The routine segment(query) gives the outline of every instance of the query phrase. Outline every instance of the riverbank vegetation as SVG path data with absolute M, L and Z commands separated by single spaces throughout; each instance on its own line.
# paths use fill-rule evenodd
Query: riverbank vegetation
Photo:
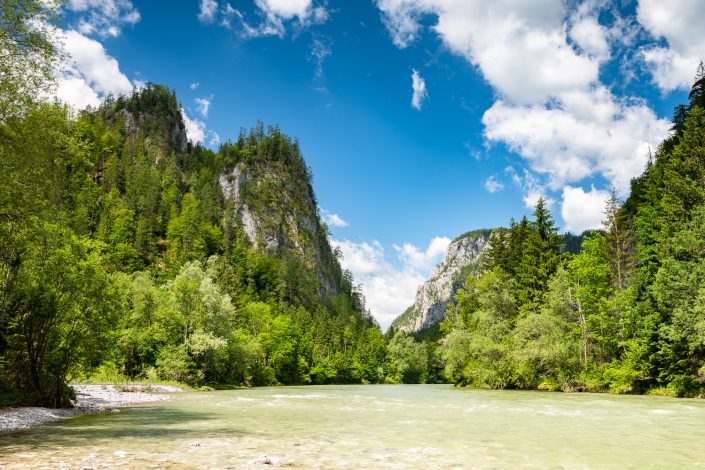
M 648 391 L 683 396 L 703 395 L 705 377 L 705 74 L 701 66 L 688 104 L 675 109 L 673 135 L 662 144 L 641 176 L 633 180 L 631 195 L 622 205 L 615 196 L 607 204 L 604 230 L 586 235 L 578 251 L 559 234 L 546 201 L 540 200 L 532 216 L 495 231 L 480 270 L 469 275 L 440 327 L 417 336 L 395 331 L 385 337 L 366 307 L 364 297 L 349 272 L 341 268 L 339 251 L 333 250 L 318 211 L 311 176 L 296 141 L 275 128 L 259 124 L 214 150 L 187 141 L 181 108 L 173 90 L 150 83 L 128 96 L 108 97 L 99 108 L 77 111 L 47 100 L 58 55 L 43 29 L 30 26 L 57 21 L 41 1 L 2 2 L 0 50 L 10 50 L 17 61 L 3 62 L 0 71 L 0 343 L 0 402 L 68 406 L 73 395 L 67 381 L 116 377 L 122 380 L 168 381 L 211 387 L 288 384 L 452 382 L 476 387 L 603 391 L 632 394 Z
M 62 59 L 49 39 L 50 28 L 33 28 L 32 23 L 51 24 L 55 19 L 42 1 L 2 2 L 0 49 L 11 50 L 18 59 L 10 72 L 2 71 L 0 127 L 0 268 L 3 277 L 0 295 L 0 392 L 6 401 L 63 406 L 73 397 L 67 381 L 105 376 L 180 382 L 196 386 L 379 382 L 385 379 L 386 346 L 381 330 L 364 307 L 364 300 L 348 272 L 343 271 L 319 216 L 310 174 L 296 142 L 275 128 L 258 125 L 214 151 L 188 141 L 178 100 L 169 88 L 149 83 L 129 96 L 109 97 L 96 109 L 76 110 L 45 100 L 51 89 L 54 68 Z M 31 82 L 17 77 L 29 67 L 37 79 Z
M 701 63 L 688 105 L 676 107 L 672 136 L 662 143 L 642 175 L 632 181 L 631 196 L 621 205 L 614 195 L 606 205 L 604 229 L 585 238 L 580 254 L 568 256 L 545 201 L 539 200 L 531 220 L 525 218 L 495 233 L 480 275 L 469 276 L 441 327 L 445 335 L 438 343 L 446 377 L 459 384 L 483 387 L 564 390 L 607 391 L 618 393 L 654 393 L 681 396 L 703 396 L 705 389 L 705 71 Z
M 386 346 L 379 327 L 366 312 L 348 274 L 342 271 L 334 254 L 329 260 L 313 262 L 285 245 L 286 233 L 274 253 L 250 243 L 229 198 L 225 198 L 218 179 L 241 161 L 267 168 L 280 164 L 308 175 L 295 143 L 275 129 L 256 128 L 215 152 L 189 144 L 183 152 L 168 137 L 175 128 L 170 117 L 180 115 L 173 93 L 162 86 L 150 85 L 130 97 L 106 101 L 101 108 L 75 114 L 61 105 L 39 104 L 21 117 L 6 119 L 0 126 L 0 146 L 5 183 L 0 191 L 3 203 L 2 236 L 3 297 L 2 308 L 2 380 L 42 403 L 66 404 L 67 378 L 112 370 L 126 376 L 178 381 L 190 384 L 282 384 L 383 381 Z M 274 195 L 259 187 L 249 195 L 251 207 Z M 314 211 L 313 219 L 323 234 L 321 256 L 332 253 L 323 227 Z M 334 285 L 323 295 L 319 275 L 325 267 Z M 126 119 L 149 119 L 150 129 L 126 126 Z M 304 204 L 310 188 L 306 177 L 299 203 Z M 301 188 L 301 180 L 292 180 L 290 188 Z

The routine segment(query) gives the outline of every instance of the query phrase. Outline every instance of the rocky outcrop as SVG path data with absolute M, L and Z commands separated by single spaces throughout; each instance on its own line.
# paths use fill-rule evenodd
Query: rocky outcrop
M 239 163 L 227 174 L 220 175 L 219 180 L 219 184 L 223 192 L 225 199 L 232 199 L 234 203 L 234 209 L 237 219 L 241 221 L 245 235 L 252 245 L 256 245 L 257 241 L 257 231 L 256 222 L 250 211 L 248 205 L 244 203 L 240 194 L 241 188 L 246 181 L 251 177 L 250 172 L 242 171 L 242 167 Z
M 335 263 L 325 231 L 320 224 L 315 201 L 312 195 L 297 189 L 297 181 L 292 181 L 293 175 L 284 168 L 279 168 L 275 165 L 251 165 L 241 162 L 219 177 L 218 181 L 225 199 L 231 201 L 235 218 L 241 225 L 245 236 L 250 245 L 271 255 L 277 256 L 284 252 L 293 254 L 306 265 L 315 271 L 319 284 L 319 294 L 323 297 L 335 296 L 338 292 L 337 284 L 331 271 L 336 269 L 326 264 Z M 272 200 L 265 196 L 265 191 L 276 191 Z M 261 200 L 271 200 L 269 204 L 262 204 Z
M 455 239 L 449 246 L 443 261 L 433 269 L 428 280 L 418 288 L 414 304 L 410 307 L 392 323 L 392 329 L 410 332 L 420 332 L 438 324 L 445 318 L 447 305 L 451 302 L 456 291 L 461 287 L 464 280 L 479 264 L 480 256 L 488 246 L 488 241 L 491 235 L 491 230 L 478 230 L 463 235 Z

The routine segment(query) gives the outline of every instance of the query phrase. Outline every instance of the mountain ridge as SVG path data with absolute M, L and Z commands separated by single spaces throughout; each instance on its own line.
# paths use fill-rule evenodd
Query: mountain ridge
M 455 292 L 461 287 L 467 276 L 479 267 L 480 257 L 489 245 L 488 243 L 495 229 L 479 229 L 463 233 L 454 239 L 447 248 L 443 261 L 434 268 L 428 278 L 417 290 L 414 304 L 394 320 L 389 329 L 393 331 L 403 331 L 411 333 L 418 333 L 438 325 L 445 317 L 445 312 L 448 304 L 452 302 Z

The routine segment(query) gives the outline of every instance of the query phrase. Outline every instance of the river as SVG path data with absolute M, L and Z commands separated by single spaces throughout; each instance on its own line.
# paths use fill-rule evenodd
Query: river
M 221 468 L 264 467 L 265 457 L 274 465 L 303 468 L 682 468 L 705 467 L 705 401 L 653 397 L 459 389 L 443 385 L 372 385 L 368 386 L 318 386 L 261 388 L 175 395 L 175 400 L 126 409 L 114 414 L 84 416 L 18 433 L 0 435 L 0 468 Z

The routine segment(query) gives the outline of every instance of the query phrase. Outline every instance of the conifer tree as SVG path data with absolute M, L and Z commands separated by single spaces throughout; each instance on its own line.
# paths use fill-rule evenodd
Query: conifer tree
M 543 303 L 545 295 L 548 290 L 548 284 L 551 277 L 556 270 L 560 262 L 562 247 L 562 237 L 558 234 L 558 230 L 555 226 L 555 222 L 543 198 L 540 198 L 534 212 L 534 219 L 531 223 L 527 238 L 524 253 L 517 271 L 517 277 L 519 284 L 519 298 L 525 309 L 532 310 Z
M 705 64 L 701 61 L 699 64 L 696 74 L 695 81 L 693 85 L 689 94 L 690 105 L 691 107 L 698 106 L 705 108 Z
M 622 211 L 615 191 L 613 190 L 611 196 L 606 205 L 606 218 L 603 224 L 605 232 L 606 246 L 606 256 L 610 261 L 611 275 L 612 285 L 617 289 L 621 290 L 626 288 L 634 265 L 633 251 L 635 240 L 632 226 L 626 214 Z

